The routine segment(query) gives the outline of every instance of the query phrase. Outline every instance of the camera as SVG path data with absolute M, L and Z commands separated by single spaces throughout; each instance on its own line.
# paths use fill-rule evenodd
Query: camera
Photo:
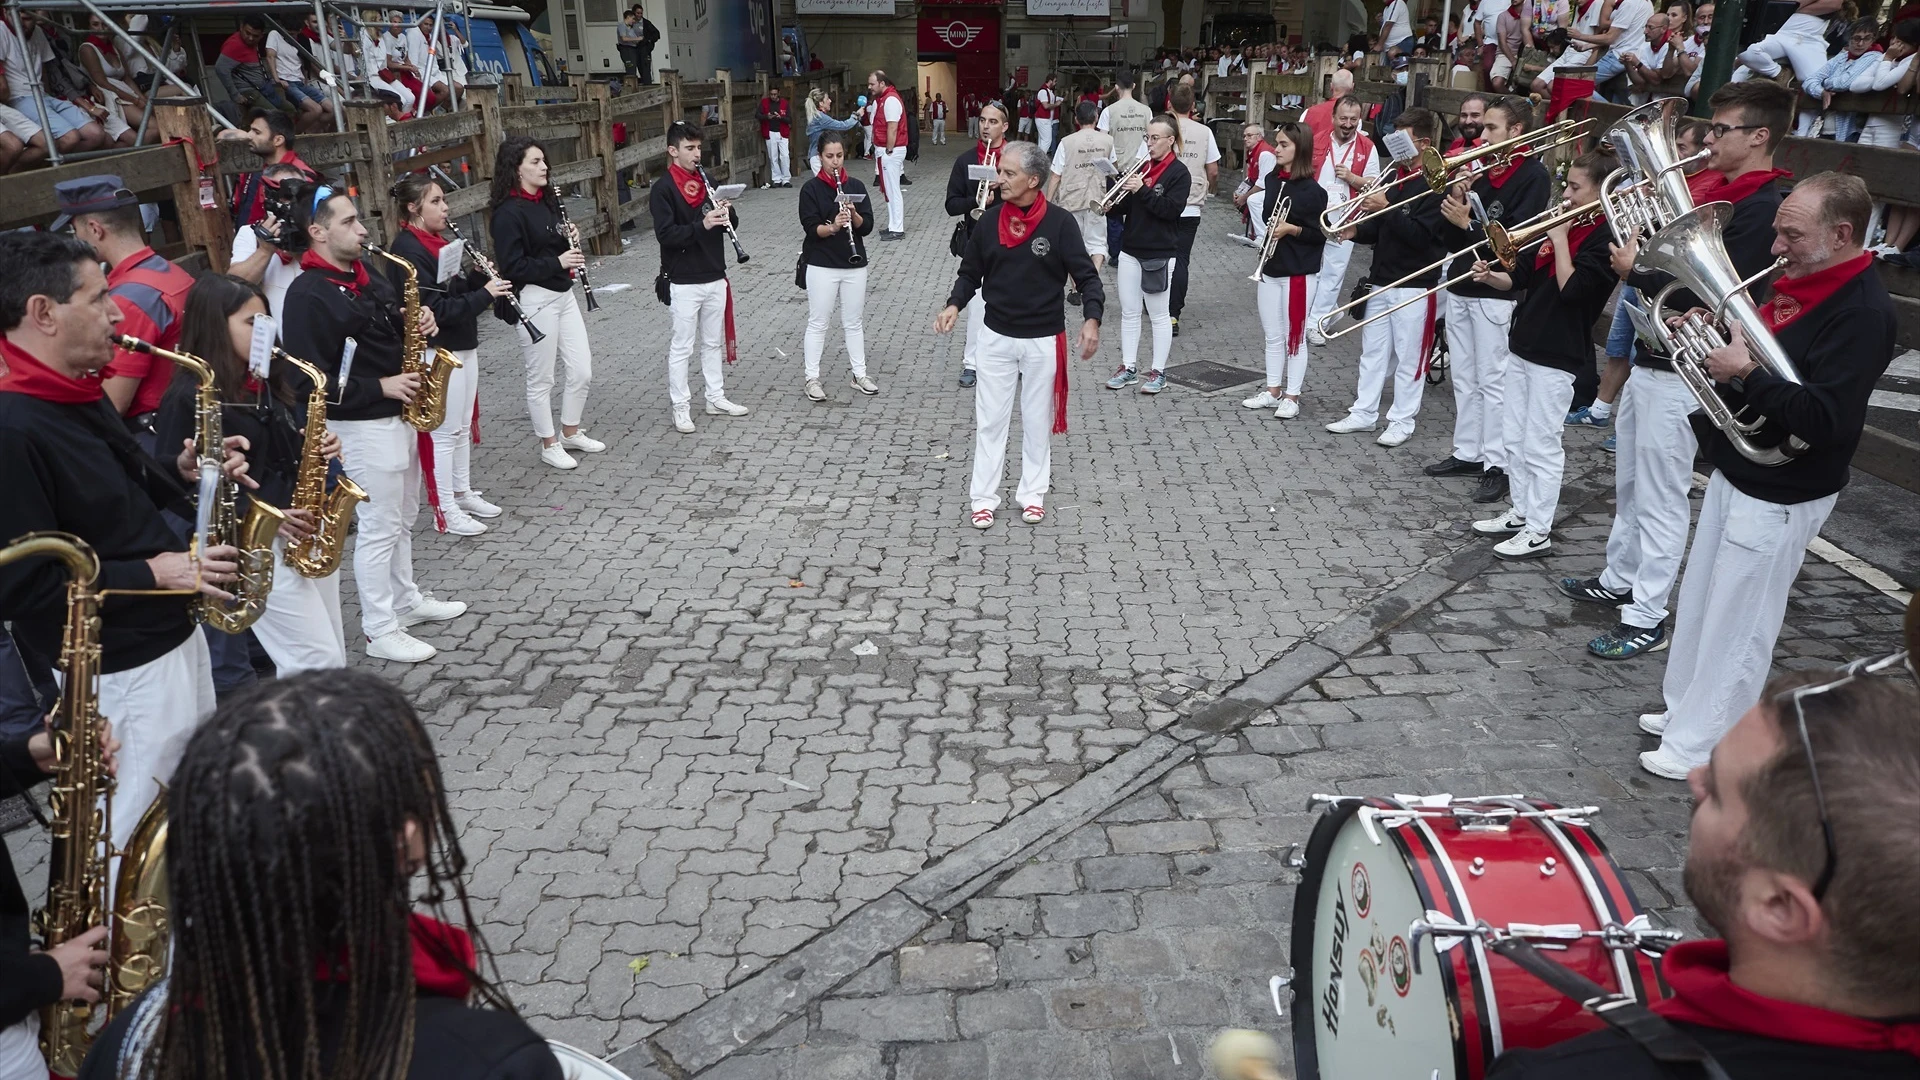
M 259 240 L 289 254 L 299 254 L 307 248 L 305 232 L 295 221 L 295 207 L 304 188 L 309 198 L 313 189 L 311 183 L 291 178 L 276 182 L 264 180 L 262 194 L 263 209 L 274 219 L 274 226 L 270 231 L 263 221 L 250 226 Z

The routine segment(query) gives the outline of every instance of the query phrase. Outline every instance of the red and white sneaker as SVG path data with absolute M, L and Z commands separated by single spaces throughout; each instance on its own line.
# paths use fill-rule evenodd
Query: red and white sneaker
M 980 509 L 972 512 L 970 520 L 972 525 L 977 529 L 984 530 L 990 528 L 994 522 L 994 512 L 989 509 Z
M 1037 505 L 1030 505 L 1023 508 L 1022 513 L 1023 521 L 1029 524 L 1038 524 L 1044 520 L 1046 513 L 1044 507 Z

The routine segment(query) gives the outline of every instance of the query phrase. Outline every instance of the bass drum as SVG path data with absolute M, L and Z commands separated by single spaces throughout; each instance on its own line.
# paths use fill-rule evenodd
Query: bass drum
M 550 1039 L 548 1044 L 561 1066 L 563 1076 L 568 1080 L 632 1080 L 627 1075 L 605 1062 L 569 1045 Z
M 1628 884 L 1584 819 L 1594 808 L 1568 809 L 1515 796 L 1468 799 L 1397 797 L 1315 797 L 1325 809 L 1311 834 L 1294 907 L 1291 946 L 1295 1064 L 1299 1080 L 1480 1080 L 1507 1047 L 1545 1047 L 1603 1026 L 1581 1007 L 1487 948 L 1483 935 L 1465 932 L 1480 922 L 1528 938 L 1555 960 L 1610 990 L 1647 1002 L 1668 995 L 1651 957 L 1635 946 L 1674 935 L 1652 930 Z

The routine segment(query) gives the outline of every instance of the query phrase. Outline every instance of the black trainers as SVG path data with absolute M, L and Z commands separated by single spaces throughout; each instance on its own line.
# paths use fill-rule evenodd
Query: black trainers
M 975 386 L 976 382 L 976 372 L 972 369 L 963 367 L 958 380 L 959 386 L 963 388 L 970 388 Z
M 1565 577 L 1558 579 L 1557 587 L 1564 595 L 1579 601 L 1619 606 L 1632 604 L 1633 598 L 1631 590 L 1615 591 L 1602 586 L 1599 578 L 1580 579 Z
M 1171 319 L 1171 333 L 1173 337 L 1178 337 L 1180 332 L 1179 320 L 1177 316 Z
M 1425 466 L 1423 470 L 1427 476 L 1440 477 L 1464 475 L 1479 475 L 1483 468 L 1482 463 L 1465 461 L 1451 454 L 1445 458 Z
M 1663 625 L 1650 628 L 1636 627 L 1623 622 L 1588 642 L 1588 648 L 1591 653 L 1602 658 L 1617 660 L 1631 659 L 1645 653 L 1664 651 L 1671 642 Z
M 1475 503 L 1492 503 L 1506 500 L 1510 490 L 1509 478 L 1501 468 L 1491 467 L 1482 473 L 1480 483 L 1472 498 Z

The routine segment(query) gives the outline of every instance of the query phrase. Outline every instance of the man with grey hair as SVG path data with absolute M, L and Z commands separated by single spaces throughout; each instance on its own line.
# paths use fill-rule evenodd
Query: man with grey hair
M 1067 346 L 1062 288 L 1070 277 L 1082 295 L 1083 322 L 1079 332 L 1079 352 L 1084 360 L 1097 353 L 1105 292 L 1071 213 L 1047 202 L 1041 190 L 1051 171 L 1051 160 L 1036 143 L 1008 143 L 997 165 L 1002 202 L 988 209 L 969 236 L 950 298 L 933 323 L 937 333 L 951 332 L 960 312 L 978 292 L 984 307 L 982 338 L 979 342 L 976 393 L 976 437 L 970 495 L 970 524 L 982 531 L 993 526 L 1015 393 L 1019 389 L 1023 435 L 1022 471 L 1016 495 L 1025 522 L 1036 525 L 1045 518 L 1044 499 L 1050 485 L 1050 434 L 1066 432 Z

